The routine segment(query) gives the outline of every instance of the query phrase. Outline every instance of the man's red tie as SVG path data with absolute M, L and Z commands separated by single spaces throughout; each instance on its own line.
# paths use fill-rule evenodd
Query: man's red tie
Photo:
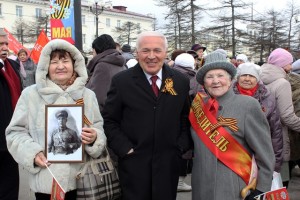
M 156 83 L 156 82 L 158 78 L 159 77 L 155 75 L 150 78 L 152 82 L 152 86 L 151 84 L 152 88 L 152 89 L 154 93 L 156 96 L 157 98 L 159 91 L 158 87 Z

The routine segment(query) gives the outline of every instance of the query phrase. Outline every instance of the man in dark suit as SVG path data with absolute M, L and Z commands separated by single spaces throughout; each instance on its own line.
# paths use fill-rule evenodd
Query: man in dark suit
M 118 167 L 123 196 L 122 200 L 175 200 L 179 173 L 179 164 L 182 153 L 190 148 L 191 142 L 188 118 L 189 108 L 189 80 L 182 74 L 168 67 L 164 62 L 167 52 L 167 41 L 164 35 L 154 31 L 142 33 L 138 36 L 136 50 L 137 48 L 137 60 L 140 62 L 135 66 L 114 76 L 111 85 L 104 108 L 103 116 L 104 120 L 104 127 L 108 140 L 108 145 L 116 154 L 119 158 Z
M 21 84 L 21 80 L 19 74 L 19 64 L 12 60 L 7 58 L 8 54 L 8 38 L 6 33 L 3 28 L 0 28 L 0 114 L 0 178 L 0 200 L 18 200 L 19 184 L 19 177 L 18 164 L 14 160 L 8 151 L 6 143 L 5 134 L 5 130 L 8 125 L 10 121 L 16 104 L 21 92 L 22 87 Z

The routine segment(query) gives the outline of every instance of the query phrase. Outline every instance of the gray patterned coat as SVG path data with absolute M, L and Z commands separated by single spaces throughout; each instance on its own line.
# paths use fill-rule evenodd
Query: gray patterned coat
M 219 103 L 219 109 L 218 116 L 229 117 L 237 119 L 239 128 L 237 132 L 234 132 L 225 127 L 225 128 L 243 147 L 247 149 L 250 154 L 254 155 L 258 166 L 258 178 L 257 189 L 263 192 L 269 191 L 271 187 L 272 176 L 274 167 L 275 158 L 272 146 L 268 123 L 257 100 L 251 97 L 242 95 L 237 95 L 230 89 L 227 93 L 217 99 Z M 192 128 L 192 136 L 194 143 L 194 150 L 195 156 L 193 165 L 192 186 L 192 200 L 199 200 L 206 199 L 213 200 L 242 200 L 240 192 L 246 185 L 244 181 L 236 174 L 216 158 L 199 138 Z
M 100 112 L 102 112 L 107 97 L 107 93 L 110 87 L 111 81 L 113 76 L 119 72 L 120 72 L 126 69 L 125 64 L 125 60 L 121 54 L 115 49 L 109 49 L 95 56 L 89 63 L 87 67 L 90 73 L 89 81 L 85 86 L 95 92 L 98 101 Z

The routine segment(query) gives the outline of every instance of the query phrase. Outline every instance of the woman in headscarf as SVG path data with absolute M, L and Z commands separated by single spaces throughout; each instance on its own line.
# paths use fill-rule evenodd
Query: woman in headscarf
M 33 84 L 35 84 L 35 78 L 36 66 L 32 60 L 28 55 L 27 51 L 23 49 L 20 49 L 17 55 L 17 62 L 19 62 L 20 66 L 20 74 L 22 75 L 23 85 L 24 88 Z
M 58 39 L 49 42 L 42 50 L 36 74 L 36 84 L 28 87 L 21 94 L 11 121 L 6 130 L 6 137 L 8 149 L 15 160 L 29 172 L 29 184 L 31 189 L 35 194 L 37 200 L 42 199 L 50 199 L 51 190 L 53 177 L 46 168 L 46 164 L 50 169 L 60 185 L 66 191 L 66 195 L 65 199 L 76 200 L 76 175 L 85 163 L 49 163 L 45 156 L 45 139 L 46 135 L 45 130 L 45 106 L 53 104 L 75 104 L 84 101 L 84 115 L 89 121 L 91 125 L 85 124 L 80 133 L 81 140 L 84 145 L 84 151 L 85 157 L 91 157 L 96 158 L 100 156 L 106 144 L 106 137 L 103 130 L 103 120 L 98 108 L 97 100 L 95 94 L 84 86 L 88 78 L 83 56 L 76 47 L 64 40 Z
M 270 190 L 275 159 L 273 151 L 268 123 L 257 100 L 251 97 L 240 95 L 236 95 L 231 88 L 232 80 L 236 73 L 236 68 L 221 54 L 216 52 L 207 55 L 204 66 L 198 71 L 196 76 L 197 80 L 206 89 L 207 95 L 198 93 L 193 101 L 189 118 L 192 126 L 192 136 L 194 143 L 194 160 L 192 182 L 192 200 L 204 199 L 217 200 L 241 200 L 245 198 L 247 200 L 254 200 L 255 196 Z M 254 159 L 256 161 L 257 171 L 257 177 L 251 171 L 255 169 Z

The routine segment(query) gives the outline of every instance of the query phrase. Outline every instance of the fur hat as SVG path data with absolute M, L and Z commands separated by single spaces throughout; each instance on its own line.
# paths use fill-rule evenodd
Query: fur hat
M 234 65 L 227 61 L 223 54 L 216 52 L 212 52 L 205 57 L 205 64 L 199 70 L 196 75 L 196 78 L 199 84 L 204 85 L 204 77 L 208 71 L 216 69 L 222 69 L 226 71 L 231 75 L 231 79 L 233 79 L 234 78 L 236 73 L 236 69 Z
M 109 49 L 116 49 L 116 45 L 113 39 L 110 35 L 106 34 L 102 34 L 102 35 L 98 37 L 94 40 L 92 44 L 92 48 L 95 49 L 96 53 L 99 54 Z
M 131 52 L 131 46 L 128 44 L 124 44 L 121 49 L 123 52 Z
M 262 71 L 260 66 L 253 63 L 243 63 L 239 65 L 237 69 L 237 75 L 238 77 L 242 75 L 250 75 L 254 76 L 257 80 L 258 82 L 260 79 L 260 75 Z
M 199 44 L 194 44 L 191 48 L 191 50 L 196 51 L 200 50 L 198 49 L 203 49 L 204 52 L 206 49 L 206 47 L 204 47 Z
M 175 65 L 188 68 L 194 68 L 195 59 L 194 58 L 191 54 L 185 53 L 181 53 L 183 54 L 178 55 L 175 60 Z
M 241 60 L 245 63 L 248 62 L 248 59 L 246 55 L 244 54 L 239 54 L 238 56 L 237 54 L 236 60 Z
M 271 64 L 272 64 L 278 67 L 284 68 L 286 65 L 291 64 L 292 64 L 293 60 L 292 54 L 287 51 L 287 50 L 280 48 L 276 48 L 278 49 L 273 50 L 270 55 L 268 59 L 268 63 Z

